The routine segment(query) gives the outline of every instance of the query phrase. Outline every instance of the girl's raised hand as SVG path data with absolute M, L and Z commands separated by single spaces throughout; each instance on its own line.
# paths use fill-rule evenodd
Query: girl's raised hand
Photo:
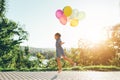
M 61 45 L 65 43 L 66 42 L 62 42 L 60 43 Z

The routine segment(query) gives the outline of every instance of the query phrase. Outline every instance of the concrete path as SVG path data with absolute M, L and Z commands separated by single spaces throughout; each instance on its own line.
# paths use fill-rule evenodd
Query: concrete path
M 0 80 L 120 80 L 120 72 L 101 72 L 87 71 L 83 72 L 85 71 L 82 72 L 76 71 L 64 71 L 59 74 L 56 72 L 0 72 Z

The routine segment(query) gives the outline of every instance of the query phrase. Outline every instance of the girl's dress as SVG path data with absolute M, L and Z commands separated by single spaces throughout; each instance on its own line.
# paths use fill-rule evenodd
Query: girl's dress
M 65 56 L 63 48 L 61 46 L 61 39 L 60 38 L 56 40 L 56 57 L 60 57 L 59 58 L 62 56 Z

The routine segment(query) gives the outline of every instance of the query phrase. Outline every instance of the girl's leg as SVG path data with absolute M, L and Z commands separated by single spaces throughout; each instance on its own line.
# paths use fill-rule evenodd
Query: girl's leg
M 68 61 L 69 62 L 73 65 L 74 65 L 74 62 L 69 58 L 65 56 L 63 56 L 63 59 Z
M 59 74 L 62 70 L 62 64 L 61 66 L 60 58 L 57 58 L 58 70 L 59 68 L 58 72 Z

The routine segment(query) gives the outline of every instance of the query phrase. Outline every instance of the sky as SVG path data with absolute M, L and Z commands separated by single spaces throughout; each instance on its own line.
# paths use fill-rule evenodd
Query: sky
M 7 7 L 7 11 L 6 16 L 10 19 L 15 21 L 22 25 L 24 25 L 23 27 L 29 34 L 28 38 L 29 40 L 28 41 L 24 41 L 21 45 L 34 47 L 43 48 L 54 48 L 55 46 L 54 34 L 57 32 L 61 33 L 62 37 L 61 37 L 63 42 L 65 42 L 66 43 L 62 46 L 65 47 L 77 47 L 78 41 L 80 38 L 84 38 L 92 41 L 105 39 L 104 33 L 103 30 L 104 27 L 110 27 L 120 23 L 120 0 L 8 0 Z M 76 27 L 71 27 L 69 24 L 65 25 L 60 24 L 60 23 L 57 18 L 56 19 L 55 13 L 57 9 L 62 9 L 66 6 L 70 6 L 74 9 L 78 9 L 80 11 L 84 11 L 86 15 L 84 19 L 80 21 L 79 20 L 79 25 Z

